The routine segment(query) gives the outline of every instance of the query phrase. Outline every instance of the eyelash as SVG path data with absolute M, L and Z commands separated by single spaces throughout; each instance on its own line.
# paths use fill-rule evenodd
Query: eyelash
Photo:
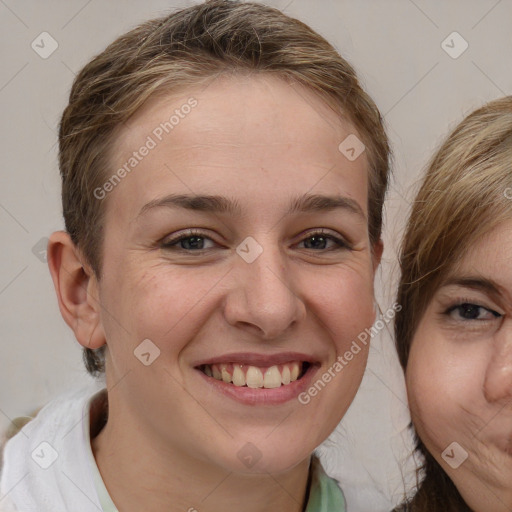
M 455 311 L 459 308 L 459 313 L 462 312 L 462 306 L 469 306 L 473 307 L 477 309 L 482 309 L 492 314 L 495 318 L 499 318 L 504 316 L 490 308 L 481 305 L 476 303 L 469 299 L 460 299 L 462 300 L 457 300 L 457 302 L 446 309 L 443 313 L 443 315 L 450 316 Z M 484 321 L 488 321 L 487 319 L 469 318 L 464 318 L 460 316 L 455 320 L 465 322 Z
M 211 238 L 201 231 L 190 229 L 185 233 L 168 240 L 164 240 L 161 244 L 161 249 L 179 251 L 189 253 L 195 252 L 196 253 L 201 253 L 210 250 L 209 248 L 203 249 L 198 249 L 194 250 L 177 247 L 180 242 L 189 238 L 197 237 L 199 238 L 212 240 Z M 331 240 L 338 246 L 334 248 L 318 250 L 312 249 L 308 249 L 318 252 L 327 252 L 341 250 L 352 250 L 352 246 L 348 242 L 343 239 L 320 230 L 308 233 L 306 237 L 301 240 L 301 242 L 308 239 L 316 236 L 320 236 L 325 239 Z

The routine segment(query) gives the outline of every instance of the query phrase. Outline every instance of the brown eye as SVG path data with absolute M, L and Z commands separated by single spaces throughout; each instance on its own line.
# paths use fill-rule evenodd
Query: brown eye
M 342 239 L 337 237 L 333 235 L 327 234 L 323 232 L 317 232 L 315 233 L 310 233 L 307 237 L 303 239 L 300 243 L 304 243 L 304 248 L 308 249 L 317 250 L 331 250 L 350 249 L 349 245 Z
M 452 307 L 446 312 L 455 319 L 460 320 L 491 320 L 502 316 L 495 311 L 476 304 L 468 303 L 463 303 Z

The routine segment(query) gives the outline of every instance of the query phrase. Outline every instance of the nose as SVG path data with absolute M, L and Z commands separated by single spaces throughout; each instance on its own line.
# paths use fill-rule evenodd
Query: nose
M 237 256 L 236 267 L 231 273 L 232 285 L 227 296 L 224 308 L 224 314 L 228 323 L 266 340 L 276 339 L 305 317 L 306 308 L 297 288 L 298 282 L 291 277 L 290 269 L 278 248 L 270 249 L 266 246 L 263 251 L 255 261 L 248 263 Z
M 484 385 L 484 392 L 486 399 L 490 402 L 504 402 L 512 400 L 512 333 L 508 332 L 506 337 L 503 332 L 499 337 L 494 339 L 493 352 L 492 356 L 486 370 Z

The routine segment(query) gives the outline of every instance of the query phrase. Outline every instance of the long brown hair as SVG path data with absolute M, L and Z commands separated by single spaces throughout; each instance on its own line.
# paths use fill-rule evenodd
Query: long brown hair
M 413 204 L 401 247 L 400 260 L 401 277 L 398 288 L 397 301 L 403 308 L 395 316 L 395 333 L 397 350 L 402 368 L 406 370 L 411 345 L 419 322 L 438 287 L 472 244 L 502 222 L 512 218 L 512 95 L 489 103 L 475 111 L 463 120 L 449 136 L 432 160 L 419 192 Z M 455 486 L 418 437 L 417 449 L 426 460 L 420 472 L 425 476 L 414 499 L 399 509 L 414 512 L 431 512 L 470 511 Z

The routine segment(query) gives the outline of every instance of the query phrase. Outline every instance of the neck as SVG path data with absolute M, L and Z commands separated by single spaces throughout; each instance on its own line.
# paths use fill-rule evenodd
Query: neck
M 305 505 L 310 459 L 306 459 L 287 472 L 276 474 L 243 474 L 229 471 L 216 465 L 197 460 L 179 450 L 156 445 L 155 436 L 145 435 L 140 429 L 129 429 L 126 425 L 136 425 L 135 421 L 110 415 L 106 425 L 91 441 L 92 448 L 97 464 L 106 487 L 117 508 L 125 512 L 148 510 L 155 512 L 212 512 L 236 508 L 243 502 L 244 512 L 303 512 Z

